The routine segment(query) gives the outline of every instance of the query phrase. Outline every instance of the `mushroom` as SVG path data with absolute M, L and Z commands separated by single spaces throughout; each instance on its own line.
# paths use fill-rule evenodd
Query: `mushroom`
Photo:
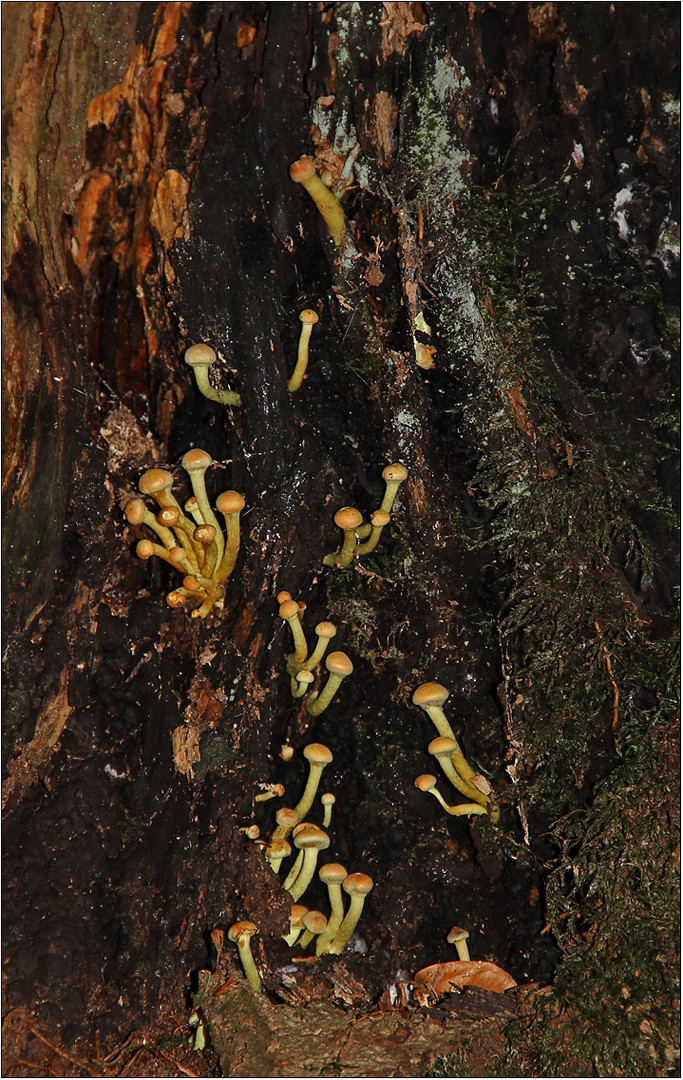
M 470 814 L 477 815 L 482 815 L 487 813 L 487 809 L 482 805 L 478 803 L 470 802 L 453 805 L 448 805 L 443 797 L 436 787 L 436 777 L 432 774 L 422 774 L 415 779 L 414 783 L 417 788 L 422 791 L 431 793 L 439 802 L 446 812 L 454 816 L 462 816 Z
M 303 755 L 309 763 L 309 773 L 304 791 L 300 800 L 294 808 L 298 821 L 302 822 L 311 807 L 316 794 L 322 773 L 327 764 L 331 763 L 333 759 L 333 754 L 327 747 L 319 743 L 310 743 L 303 749 Z
M 408 473 L 404 466 L 399 463 L 389 464 L 383 471 L 382 476 L 386 485 L 385 493 L 380 508 L 381 511 L 388 513 L 390 512 L 396 497 L 400 485 L 407 479 Z
M 294 698 L 299 698 L 304 696 L 308 689 L 316 679 L 313 673 L 304 668 L 295 675 L 290 677 L 290 687 L 291 693 Z
M 374 883 L 368 875 L 361 873 L 351 873 L 344 881 L 342 887 L 350 897 L 350 902 L 348 910 L 336 934 L 329 946 L 328 951 L 333 954 L 340 954 L 346 946 L 356 927 L 363 909 L 365 897 L 372 889 Z
M 324 557 L 323 561 L 325 565 L 341 568 L 349 565 L 355 555 L 357 543 L 356 529 L 362 524 L 363 519 L 361 513 L 353 507 L 343 507 L 334 515 L 334 521 L 337 526 L 342 529 L 344 536 L 342 545 L 337 551 Z
M 308 909 L 305 905 L 297 904 L 292 904 L 289 917 L 290 931 L 282 937 L 290 947 L 294 945 L 299 936 L 304 929 L 302 920 Z
M 309 356 L 309 342 L 313 325 L 318 322 L 318 315 L 312 309 L 305 309 L 298 315 L 302 325 L 300 335 L 296 365 L 287 385 L 288 390 L 293 393 L 300 388 L 307 368 Z
M 453 786 L 463 795 L 485 807 L 489 805 L 489 799 L 462 774 L 461 762 L 469 771 L 471 776 L 476 775 L 466 762 L 458 744 L 457 740 L 439 736 L 428 744 L 428 752 L 437 759 L 444 773 Z
M 266 848 L 266 858 L 270 866 L 274 873 L 279 873 L 280 866 L 283 860 L 291 855 L 291 844 L 286 840 L 274 840 L 273 838 Z
M 260 783 L 259 786 L 263 789 L 261 793 L 255 795 L 254 800 L 256 802 L 264 802 L 276 797 L 281 797 L 284 795 L 285 791 L 284 785 L 280 783 Z
M 282 807 L 276 812 L 275 819 L 277 824 L 272 836 L 272 841 L 277 840 L 286 839 L 293 829 L 299 822 L 299 820 L 294 810 L 287 807 Z
M 329 946 L 344 917 L 344 907 L 341 889 L 343 883 L 348 875 L 346 868 L 338 863 L 326 863 L 320 869 L 318 875 L 321 881 L 327 886 L 331 910 L 331 914 L 325 930 L 318 938 L 316 945 L 316 954 L 321 955 L 329 951 Z
M 314 649 L 311 655 L 307 657 L 305 662 L 307 670 L 313 671 L 322 659 L 331 640 L 337 634 L 337 629 L 335 625 L 328 621 L 322 621 L 316 625 L 315 630 L 318 640 Z
M 318 852 L 329 847 L 330 841 L 329 836 L 317 826 L 310 823 L 303 823 L 293 838 L 293 843 L 303 854 L 303 858 L 299 872 L 293 882 L 288 888 L 286 881 L 284 887 L 290 894 L 294 901 L 298 901 L 305 892 L 313 877 L 318 856 Z
M 210 505 L 206 491 L 205 482 L 205 475 L 206 471 L 213 461 L 212 456 L 197 447 L 184 454 L 181 465 L 189 475 L 194 495 L 205 524 L 197 527 L 201 529 L 211 525 L 215 530 L 215 539 L 217 551 L 216 564 L 220 564 L 223 555 L 224 545 L 223 535 L 218 521 Z
M 328 707 L 343 679 L 353 672 L 353 664 L 345 652 L 337 651 L 329 654 L 325 662 L 329 675 L 327 682 L 319 694 L 311 694 L 305 703 L 306 711 L 313 716 L 318 716 Z
M 458 955 L 460 961 L 470 961 L 470 956 L 467 941 L 469 934 L 466 930 L 458 926 L 453 926 L 446 937 L 449 944 L 455 944 Z
M 245 505 L 245 498 L 236 491 L 228 490 L 220 494 L 216 501 L 216 507 L 223 516 L 226 524 L 226 537 L 224 554 L 216 571 L 217 580 L 223 582 L 227 580 L 233 572 L 238 556 L 240 544 L 240 514 Z
M 314 202 L 324 221 L 330 235 L 338 247 L 341 243 L 346 229 L 346 221 L 343 209 L 334 195 L 318 176 L 312 159 L 308 157 L 302 157 L 290 165 L 290 178 L 297 183 L 302 184 Z
M 244 972 L 250 987 L 256 992 L 261 992 L 262 984 L 251 952 L 250 939 L 257 931 L 257 927 L 252 921 L 244 920 L 235 923 L 228 929 L 228 936 L 229 940 L 236 943 Z
M 455 739 L 454 733 L 443 711 L 442 707 L 449 694 L 449 690 L 440 684 L 432 682 L 428 682 L 420 685 L 414 692 L 412 698 L 413 703 L 425 711 L 434 724 L 440 736 Z
M 142 499 L 134 498 L 125 505 L 124 514 L 129 523 L 135 526 L 144 524 L 155 532 L 166 548 L 170 548 L 178 544 L 175 535 L 168 527 L 164 527 L 148 509 Z
M 210 384 L 208 376 L 208 369 L 217 359 L 216 352 L 208 345 L 202 343 L 191 346 L 187 349 L 184 356 L 185 361 L 193 370 L 196 383 L 199 390 L 206 398 L 227 405 L 241 406 L 240 396 L 234 392 L 216 389 Z
M 371 516 L 371 531 L 368 539 L 357 547 L 357 554 L 360 556 L 370 553 L 375 549 L 379 541 L 383 529 L 390 522 L 391 518 L 389 513 L 381 510 L 376 510 Z
M 303 665 L 308 652 L 308 647 L 299 617 L 299 605 L 293 600 L 286 600 L 279 606 L 279 615 L 289 626 L 293 637 L 294 651 L 288 659 L 297 670 Z
M 328 924 L 327 918 L 322 912 L 314 910 L 309 910 L 302 918 L 302 922 L 304 927 L 304 931 L 299 940 L 298 944 L 303 949 L 307 948 L 314 936 L 320 935 L 325 931 Z

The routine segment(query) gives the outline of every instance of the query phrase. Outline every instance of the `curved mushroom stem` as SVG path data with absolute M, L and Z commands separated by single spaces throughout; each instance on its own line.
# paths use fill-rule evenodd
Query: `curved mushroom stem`
M 328 924 L 326 918 L 321 911 L 309 911 L 303 916 L 302 920 L 304 927 L 304 931 L 299 940 L 299 946 L 303 949 L 307 948 L 313 938 L 320 935 L 325 931 Z
M 330 235 L 337 246 L 341 245 L 346 229 L 346 221 L 343 209 L 334 195 L 318 176 L 312 158 L 302 157 L 290 166 L 290 177 L 294 182 L 302 184 L 314 202 L 324 221 Z
M 328 681 L 319 694 L 311 694 L 305 704 L 306 711 L 313 716 L 318 716 L 328 707 L 341 683 L 353 670 L 353 665 L 350 659 L 345 653 L 339 651 L 330 653 L 326 661 L 326 666 L 329 673 Z
M 305 788 L 301 798 L 294 809 L 299 821 L 303 821 L 313 803 L 324 768 L 333 760 L 333 755 L 327 747 L 319 743 L 311 743 L 305 747 L 303 753 L 309 763 L 309 772 Z
M 464 778 L 459 768 L 456 769 L 455 762 L 461 759 L 467 765 L 456 740 L 439 737 L 429 743 L 428 752 L 436 757 L 445 775 L 452 785 L 463 795 L 472 801 L 480 803 L 483 807 L 488 807 L 489 799 L 470 782 Z M 473 769 L 471 775 L 476 775 Z
M 468 802 L 455 805 L 448 805 L 436 786 L 436 778 L 431 774 L 424 774 L 415 779 L 415 786 L 421 790 L 429 793 L 433 795 L 447 813 L 453 816 L 478 815 L 483 815 L 487 814 L 487 808 L 481 804 L 476 802 Z
M 371 553 L 377 546 L 383 530 L 389 523 L 391 519 L 389 513 L 377 509 L 371 516 L 371 531 L 368 539 L 357 547 L 357 554 L 360 556 Z
M 305 309 L 298 315 L 302 325 L 299 340 L 296 366 L 287 384 L 288 390 L 292 393 L 299 389 L 303 380 L 308 365 L 309 355 L 309 343 L 313 325 L 318 322 L 318 315 L 311 309 Z
M 310 686 L 315 681 L 315 677 L 310 671 L 303 669 L 294 676 L 290 676 L 290 690 L 293 697 L 297 699 L 304 696 Z
M 312 654 L 306 658 L 305 662 L 306 670 L 313 671 L 323 658 L 329 643 L 336 634 L 336 627 L 331 623 L 327 621 L 321 621 L 315 628 L 318 640 Z
M 334 519 L 335 523 L 343 532 L 343 541 L 341 547 L 335 552 L 324 557 L 323 561 L 324 565 L 340 568 L 348 566 L 354 558 L 358 541 L 357 531 L 362 522 L 362 516 L 356 508 L 350 507 L 344 507 L 335 514 Z
M 227 491 L 220 494 L 216 501 L 217 508 L 223 515 L 226 526 L 225 550 L 215 574 L 218 581 L 224 582 L 230 577 L 234 570 L 239 552 L 240 542 L 240 514 L 245 505 L 245 499 L 236 491 Z
M 241 400 L 239 394 L 229 391 L 216 389 L 209 383 L 208 372 L 209 368 L 217 359 L 216 353 L 210 346 L 203 344 L 197 344 L 187 349 L 184 357 L 185 361 L 193 370 L 197 387 L 202 395 L 211 400 L 223 404 L 237 406 L 241 406 Z

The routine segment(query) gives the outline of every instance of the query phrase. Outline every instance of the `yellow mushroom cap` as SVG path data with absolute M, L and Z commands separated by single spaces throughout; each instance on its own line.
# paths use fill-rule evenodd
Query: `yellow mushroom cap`
M 346 879 L 349 876 L 346 869 L 342 864 L 336 863 L 326 863 L 319 870 L 318 875 L 321 881 L 326 884 L 337 884 L 341 885 Z
M 317 313 L 311 309 L 304 309 L 299 314 L 299 318 L 302 323 L 311 325 L 315 324 L 319 321 Z
M 294 845 L 298 848 L 313 848 L 317 850 L 323 850 L 330 846 L 330 837 L 321 829 L 312 823 L 302 822 L 299 827 L 292 832 Z
M 391 515 L 385 511 L 377 510 L 371 514 L 371 522 L 373 526 L 377 528 L 386 526 L 391 521 Z
M 249 939 L 257 932 L 258 928 L 253 922 L 246 920 L 235 922 L 228 930 L 228 937 L 231 942 L 239 942 L 240 939 L 244 941 Z
M 127 503 L 124 509 L 124 514 L 129 523 L 133 525 L 138 525 L 142 523 L 146 509 L 145 503 L 139 498 L 134 498 Z
M 291 179 L 295 182 L 299 183 L 303 183 L 316 175 L 315 166 L 313 160 L 309 157 L 304 156 L 291 164 L 289 170 Z
M 311 764 L 322 765 L 329 764 L 333 759 L 333 754 L 327 747 L 319 743 L 311 743 L 306 746 L 303 751 L 303 755 Z
M 325 806 L 333 806 L 336 802 L 336 797 L 333 793 L 327 792 L 321 795 L 321 803 Z
M 449 695 L 449 690 L 440 684 L 432 682 L 427 682 L 420 685 L 413 693 L 412 700 L 415 705 L 422 707 L 443 705 Z
M 201 543 L 207 543 L 214 539 L 216 535 L 216 530 L 214 526 L 207 524 L 197 526 L 194 530 L 193 535 L 194 539 Z
M 144 494 L 152 495 L 172 485 L 173 477 L 169 471 L 162 469 L 153 468 L 145 471 L 140 478 L 138 484 L 139 490 Z
M 362 514 L 356 509 L 352 507 L 343 507 L 335 514 L 334 519 L 335 524 L 340 528 L 344 530 L 353 529 L 357 528 L 363 521 Z
M 166 599 L 168 606 L 175 609 L 184 606 L 186 602 L 186 598 L 181 594 L 174 590 L 167 594 Z
M 279 612 L 280 617 L 287 621 L 298 615 L 299 609 L 297 602 L 290 600 L 286 600 L 280 605 Z
M 454 944 L 458 942 L 465 941 L 469 938 L 469 932 L 458 926 L 452 927 L 447 936 L 447 943 Z
M 302 922 L 305 929 L 314 935 L 322 933 L 327 927 L 327 919 L 322 912 L 314 910 L 308 910 L 302 917 Z
M 153 556 L 154 552 L 154 545 L 152 541 L 145 539 L 138 541 L 136 548 L 136 552 L 139 558 L 146 560 Z
M 235 491 L 229 490 L 220 494 L 216 500 L 216 507 L 221 513 L 226 514 L 239 512 L 245 507 L 245 500 L 243 496 Z
M 342 888 L 351 896 L 359 896 L 364 897 L 372 890 L 374 883 L 372 879 L 367 875 L 363 873 L 352 873 L 344 880 Z
M 205 471 L 212 463 L 213 459 L 207 452 L 198 448 L 194 448 L 186 453 L 182 459 L 182 466 L 187 472 L 200 471 Z
M 178 522 L 180 517 L 180 511 L 178 507 L 174 506 L 160 509 L 156 516 L 158 523 L 167 527 L 175 526 Z
M 186 350 L 184 357 L 186 363 L 192 367 L 199 366 L 211 366 L 216 360 L 216 352 L 208 345 L 201 343 L 192 346 Z
M 382 473 L 382 476 L 385 481 L 404 481 L 408 475 L 406 468 L 401 463 L 396 463 L 386 466 Z
M 327 621 L 322 621 L 316 625 L 315 630 L 316 634 L 321 637 L 331 639 L 336 635 L 337 629 L 335 625 Z
M 290 926 L 301 925 L 303 917 L 307 912 L 308 910 L 305 905 L 297 904 L 293 904 L 290 909 L 290 913 L 289 918 L 290 922 Z
M 275 818 L 277 825 L 283 828 L 292 828 L 298 824 L 298 817 L 294 811 L 291 808 L 283 807 L 276 812 Z
M 415 787 L 424 792 L 431 791 L 436 786 L 437 780 L 433 774 L 422 774 L 415 779 L 414 784 Z
M 292 601 L 292 594 L 284 590 L 277 593 L 276 600 L 279 605 L 281 605 L 287 601 Z
M 353 670 L 353 665 L 348 655 L 341 651 L 335 651 L 328 655 L 325 662 L 327 669 L 330 673 L 338 674 L 344 676 L 351 674 Z
M 315 681 L 315 675 L 311 672 L 305 669 L 298 672 L 296 676 L 296 680 L 300 683 L 310 685 Z
M 446 755 L 450 756 L 457 747 L 457 743 L 453 740 L 447 737 L 439 736 L 431 741 L 428 746 L 428 752 L 434 756 Z

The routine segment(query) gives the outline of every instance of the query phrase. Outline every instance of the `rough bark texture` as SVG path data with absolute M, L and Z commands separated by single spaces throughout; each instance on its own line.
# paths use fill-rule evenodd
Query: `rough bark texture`
M 5 992 L 12 1075 L 32 1075 L 30 1061 L 67 1076 L 75 1063 L 88 1075 L 200 1073 L 298 1075 L 310 1070 L 341 1075 L 487 1075 L 675 1075 L 677 719 L 675 452 L 678 325 L 678 9 L 672 4 L 186 3 L 6 5 L 3 45 L 4 192 L 5 805 Z M 315 739 L 334 751 L 324 782 L 337 795 L 329 856 L 375 879 L 359 928 L 368 950 L 297 965 L 282 940 L 290 899 L 240 827 L 256 821 L 267 836 L 278 802 L 253 803 L 260 783 L 283 782 L 291 806 L 306 779 L 301 749 Z M 245 493 L 242 551 L 222 610 L 196 621 L 163 601 L 180 579 L 159 560 L 140 561 L 122 510 L 150 465 L 172 469 L 179 497 L 190 494 L 179 459 L 193 445 L 213 455 L 208 490 Z M 427 678 L 450 688 L 447 711 L 468 756 L 491 782 L 503 819 L 448 817 L 412 781 L 432 768 L 430 723 L 410 695 Z M 455 921 L 469 929 L 472 956 L 502 964 L 526 989 L 503 999 L 479 990 L 430 1009 L 385 1014 L 387 984 L 451 955 L 444 936 Z M 356 670 L 315 721 L 291 698 L 284 660 L 291 647 L 274 598 L 283 588 L 305 603 L 304 630 L 331 618 Z M 382 497 L 381 468 L 395 460 L 410 471 L 390 526 L 373 554 L 340 571 L 322 564 L 340 540 L 332 515 L 348 503 L 369 515 Z M 347 215 L 350 242 L 337 249 L 288 166 L 304 152 L 329 173 Z M 217 958 L 208 935 L 241 917 L 255 920 L 267 999 L 250 1003 L 231 952 Z M 217 383 L 241 392 L 242 408 L 224 407 L 199 395 L 182 352 L 202 340 L 219 353 Z M 214 1050 L 192 1054 L 187 1021 L 200 970 L 215 969 L 202 1014 Z M 308 377 L 296 395 L 287 393 L 303 307 L 317 310 Z M 308 1056 L 293 1023 L 306 1009 L 329 1034 L 329 1056 Z M 234 1038 L 234 1012 L 257 1016 L 242 1043 Z M 266 1046 L 258 1031 L 281 1023 L 281 1044 Z M 284 742 L 297 750 L 290 764 L 278 756 Z M 308 906 L 326 906 L 313 886 Z

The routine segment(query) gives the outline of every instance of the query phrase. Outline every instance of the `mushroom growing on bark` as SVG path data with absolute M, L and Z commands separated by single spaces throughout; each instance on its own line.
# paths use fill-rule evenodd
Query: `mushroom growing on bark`
M 244 920 L 235 923 L 228 929 L 228 937 L 230 941 L 236 943 L 244 972 L 249 984 L 254 991 L 261 992 L 262 984 L 251 952 L 250 939 L 257 931 L 257 927 L 252 921 Z
M 372 889 L 374 883 L 368 875 L 361 873 L 351 873 L 344 881 L 342 887 L 350 897 L 350 902 L 348 910 L 334 938 L 329 946 L 328 951 L 333 954 L 340 954 L 346 946 L 356 927 L 362 913 L 365 898 Z
M 323 182 L 317 174 L 313 160 L 308 157 L 302 157 L 290 165 L 290 176 L 293 181 L 303 186 L 313 200 L 324 221 L 330 235 L 337 246 L 341 245 L 346 229 L 346 221 L 343 209 L 335 196 Z

